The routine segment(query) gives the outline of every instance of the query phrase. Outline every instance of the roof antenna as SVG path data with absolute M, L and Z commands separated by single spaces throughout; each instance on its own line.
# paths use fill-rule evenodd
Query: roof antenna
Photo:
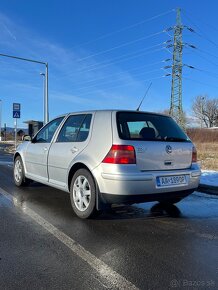
M 152 82 L 151 82 L 145 93 L 145 94 L 138 107 L 136 111 L 139 111 L 142 104 L 150 88 L 152 84 Z

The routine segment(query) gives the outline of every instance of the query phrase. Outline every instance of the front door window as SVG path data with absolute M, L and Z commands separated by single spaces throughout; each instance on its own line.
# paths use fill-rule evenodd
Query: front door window
M 60 117 L 56 119 L 55 119 L 50 122 L 44 127 L 40 130 L 38 134 L 33 138 L 33 143 L 50 143 L 53 137 L 56 130 L 60 124 L 64 117 Z

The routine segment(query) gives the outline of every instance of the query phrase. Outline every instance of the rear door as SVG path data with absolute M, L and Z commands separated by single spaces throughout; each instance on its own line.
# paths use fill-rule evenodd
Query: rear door
M 192 149 L 193 145 L 186 135 L 176 123 L 173 119 L 167 116 L 137 112 L 118 112 L 117 116 L 118 134 L 125 144 L 135 146 L 137 165 L 140 170 L 162 170 L 185 169 L 190 167 L 192 158 Z
M 56 139 L 52 144 L 49 151 L 48 162 L 48 166 L 49 182 L 56 185 L 60 187 L 66 188 L 68 186 L 67 182 L 68 178 L 68 172 L 70 165 L 76 157 L 77 155 L 81 153 L 88 143 L 90 138 L 89 134 L 92 114 L 76 114 L 69 116 L 63 125 Z

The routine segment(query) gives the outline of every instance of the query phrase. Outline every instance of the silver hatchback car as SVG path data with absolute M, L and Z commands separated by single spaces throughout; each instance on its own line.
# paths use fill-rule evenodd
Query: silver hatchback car
M 46 124 L 31 140 L 28 136 L 24 138 L 24 142 L 18 147 L 14 157 L 14 181 L 17 186 L 22 186 L 32 180 L 69 192 L 72 206 L 76 214 L 82 218 L 89 218 L 107 205 L 115 203 L 126 203 L 130 204 L 148 201 L 156 201 L 168 203 L 175 203 L 193 192 L 198 186 L 201 172 L 197 162 L 197 155 L 195 147 L 187 136 L 171 117 L 160 114 L 134 111 L 102 110 L 72 113 L 58 117 Z

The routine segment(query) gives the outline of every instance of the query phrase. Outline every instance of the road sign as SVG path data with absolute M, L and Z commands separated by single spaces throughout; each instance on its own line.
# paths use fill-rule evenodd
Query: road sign
M 21 104 L 19 103 L 13 103 L 13 118 L 17 118 L 15 119 L 20 118 L 20 114 Z
M 15 119 L 20 118 L 20 111 L 16 110 L 17 111 L 13 111 L 13 118 L 17 118 Z
M 13 111 L 20 111 L 21 107 L 20 103 L 13 103 Z

